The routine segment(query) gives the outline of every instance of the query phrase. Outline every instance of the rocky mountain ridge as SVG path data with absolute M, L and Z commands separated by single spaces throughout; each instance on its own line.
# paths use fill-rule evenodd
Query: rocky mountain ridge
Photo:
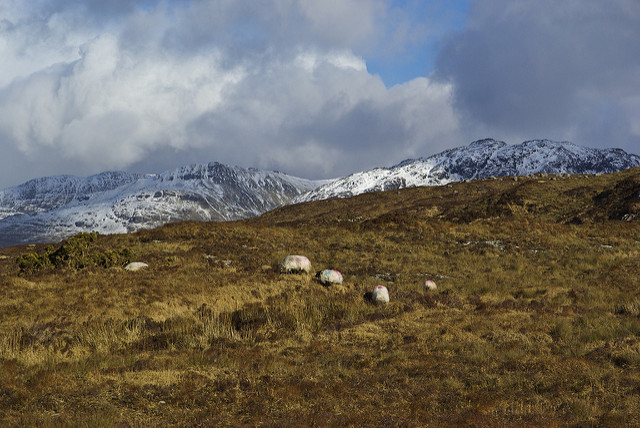
M 469 145 L 448 150 L 426 158 L 410 159 L 388 168 L 377 168 L 334 180 L 309 192 L 296 197 L 289 203 L 296 203 L 333 198 L 342 198 L 370 192 L 401 189 L 407 187 L 443 185 L 453 182 L 504 176 L 524 176 L 538 173 L 557 174 L 605 174 L 640 166 L 640 156 L 629 154 L 620 149 L 595 149 L 583 147 L 569 142 L 558 142 L 547 140 L 530 140 L 514 146 L 492 139 L 474 141 Z

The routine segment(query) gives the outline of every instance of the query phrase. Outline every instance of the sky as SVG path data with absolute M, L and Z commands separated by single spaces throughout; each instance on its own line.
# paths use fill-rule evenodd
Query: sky
M 235 0 L 1 0 L 0 11 L 0 189 L 37 177 L 65 174 L 85 176 L 109 170 L 155 173 L 183 165 L 216 161 L 231 165 L 276 170 L 311 179 L 332 178 L 379 166 L 390 166 L 408 158 L 424 157 L 489 136 L 513 144 L 533 139 L 565 140 L 593 148 L 615 147 L 640 154 L 640 2 L 633 0 Z

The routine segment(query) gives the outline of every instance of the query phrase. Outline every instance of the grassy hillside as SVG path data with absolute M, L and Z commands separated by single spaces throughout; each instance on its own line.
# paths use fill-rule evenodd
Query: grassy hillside
M 322 201 L 286 207 L 249 221 L 226 223 L 183 223 L 130 235 L 80 235 L 56 245 L 0 249 L 0 426 L 353 426 L 640 425 L 640 169 L 604 176 L 507 178 L 363 195 L 351 199 Z M 311 275 L 279 274 L 277 264 L 286 254 L 305 254 L 317 270 L 336 267 L 346 277 L 343 286 L 322 287 Z M 380 283 L 388 287 L 392 301 L 383 307 L 370 304 L 365 295 Z M 145 261 L 150 267 L 134 273 L 121 269 L 129 261 Z M 436 280 L 438 291 L 424 291 L 425 279 Z

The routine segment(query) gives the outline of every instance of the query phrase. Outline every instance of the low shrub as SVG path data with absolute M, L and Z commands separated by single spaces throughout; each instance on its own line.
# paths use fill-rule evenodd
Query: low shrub
M 100 251 L 95 245 L 100 235 L 96 232 L 88 233 L 84 232 L 67 239 L 57 249 L 52 246 L 47 247 L 43 253 L 28 253 L 21 255 L 16 259 L 21 275 L 36 273 L 48 268 L 69 268 L 73 270 L 81 270 L 90 267 L 99 267 L 106 268 L 125 265 L 131 261 L 132 251 L 127 248 L 104 251 Z

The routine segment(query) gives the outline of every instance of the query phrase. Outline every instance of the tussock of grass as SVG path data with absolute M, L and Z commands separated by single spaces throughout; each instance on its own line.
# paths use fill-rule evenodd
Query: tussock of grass
M 616 305 L 615 309 L 615 313 L 629 315 L 637 317 L 640 316 L 640 298 L 636 298 L 631 301 L 623 303 Z
M 433 188 L 411 189 L 287 207 L 250 221 L 226 223 L 182 223 L 126 236 L 80 235 L 55 246 L 0 249 L 0 421 L 7 426 L 236 426 L 240 425 L 361 426 L 639 425 L 640 315 L 639 294 L 640 229 L 638 222 L 619 220 L 634 210 L 639 170 L 609 176 L 488 180 Z M 279 274 L 277 264 L 286 254 L 308 255 L 315 269 L 338 268 L 346 278 L 343 286 L 322 287 L 311 275 Z M 391 303 L 379 307 L 365 298 L 379 283 L 390 289 Z M 126 273 L 120 266 L 133 259 L 150 264 L 147 270 Z M 438 291 L 427 291 L 422 287 L 426 278 L 437 281 Z

